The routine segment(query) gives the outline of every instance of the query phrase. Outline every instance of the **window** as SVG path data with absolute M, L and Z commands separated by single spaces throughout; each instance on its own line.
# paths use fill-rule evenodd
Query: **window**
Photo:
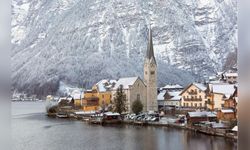
M 152 75 L 156 72 L 152 71 L 150 72 L 151 74 Z
M 137 94 L 137 100 L 140 100 L 140 94 Z
M 200 107 L 202 107 L 202 103 L 200 103 Z
M 187 108 L 189 106 L 188 102 L 187 104 Z
M 197 103 L 195 103 L 195 107 L 197 107 Z
M 191 107 L 193 107 L 193 103 L 191 103 Z
M 201 95 L 199 97 L 201 100 Z
M 199 90 L 199 93 L 201 93 L 201 90 Z
M 147 71 L 145 71 L 146 76 L 147 75 Z

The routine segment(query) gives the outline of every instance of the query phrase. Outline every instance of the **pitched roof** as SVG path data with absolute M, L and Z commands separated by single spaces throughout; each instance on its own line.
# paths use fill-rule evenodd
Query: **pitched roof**
M 164 100 L 164 96 L 166 92 L 166 90 L 162 90 L 157 96 L 157 100 Z
M 167 85 L 162 88 L 164 89 L 179 89 L 183 88 L 181 85 L 177 84 L 170 84 L 172 85 Z
M 151 27 L 149 27 L 148 43 L 147 48 L 146 58 L 150 60 L 152 59 L 152 60 L 156 65 L 156 62 L 154 54 L 153 45 L 152 34 Z
M 180 91 L 172 91 L 174 92 L 171 91 L 169 92 L 168 92 L 170 96 L 172 96 L 171 100 L 170 98 L 169 100 L 175 101 L 173 100 L 178 101 L 181 99 L 180 93 L 182 92 Z
M 185 90 L 182 90 L 181 94 L 180 92 L 180 95 L 184 93 L 187 89 L 193 85 L 197 87 L 199 89 L 203 91 L 205 91 L 207 88 L 204 84 L 200 83 L 194 83 L 196 82 L 189 84 L 188 86 L 183 89 Z
M 224 113 L 233 113 L 235 112 L 231 109 L 221 109 L 221 112 Z
M 128 77 L 126 78 L 120 78 L 116 83 L 113 89 L 114 90 L 115 90 L 121 85 L 123 85 L 123 89 L 128 89 L 130 85 L 133 85 L 138 78 L 141 79 L 138 77 Z
M 102 79 L 104 80 L 100 80 L 97 84 L 96 82 L 97 89 L 98 87 L 99 92 L 106 92 L 107 90 L 105 87 L 105 83 L 108 83 L 108 80 L 106 79 Z
M 205 91 L 207 87 L 203 84 L 201 83 L 193 83 L 193 85 L 194 85 L 203 91 Z
M 232 131 L 236 131 L 237 133 L 238 129 L 238 126 L 235 126 L 232 130 Z
M 234 86 L 236 85 L 230 84 L 211 84 L 210 87 L 211 85 L 211 89 L 213 93 L 218 93 L 223 94 L 228 97 L 229 96 L 233 94 L 235 90 Z
M 238 75 L 238 73 L 234 73 L 232 72 L 230 73 L 225 73 L 225 76 L 229 77 L 227 76 L 233 77 L 237 77 Z
M 192 117 L 217 117 L 216 113 L 217 114 L 216 112 L 211 112 L 203 111 L 201 112 L 188 112 L 189 116 Z

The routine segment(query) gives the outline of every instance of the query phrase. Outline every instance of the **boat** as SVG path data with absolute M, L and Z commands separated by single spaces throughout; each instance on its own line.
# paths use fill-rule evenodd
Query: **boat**
M 68 113 L 60 112 L 56 114 L 57 117 L 62 118 L 67 118 L 70 117 L 66 114 Z
M 103 123 L 106 124 L 114 124 L 121 123 L 121 117 L 119 113 L 107 112 L 103 114 Z

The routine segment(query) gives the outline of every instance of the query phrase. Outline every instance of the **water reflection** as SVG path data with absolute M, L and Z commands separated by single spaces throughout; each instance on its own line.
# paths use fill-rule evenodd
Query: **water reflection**
M 43 113 L 35 113 L 32 110 L 32 113 L 23 115 L 18 115 L 18 112 L 12 118 L 13 149 L 34 150 L 32 149 L 41 150 L 45 149 L 56 150 L 67 150 L 71 149 L 78 150 L 82 150 L 86 149 L 91 150 L 101 150 L 105 149 L 110 150 L 141 150 L 139 149 L 148 150 L 162 150 L 160 149 L 169 150 L 236 150 L 236 143 L 221 137 L 209 136 L 184 130 L 162 127 L 145 127 L 125 125 L 115 126 L 106 126 L 92 125 L 79 121 L 46 117 Z M 18 110 L 15 111 L 22 111 L 22 107 L 18 105 Z M 30 106 L 35 107 L 39 104 L 30 104 Z M 27 106 L 23 107 L 26 109 Z

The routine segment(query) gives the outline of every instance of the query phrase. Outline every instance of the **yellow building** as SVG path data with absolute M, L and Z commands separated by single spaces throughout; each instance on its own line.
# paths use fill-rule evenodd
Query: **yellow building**
M 206 106 L 207 97 L 206 96 L 206 86 L 200 83 L 193 83 L 188 86 L 180 93 L 181 97 L 181 106 L 183 107 L 200 108 L 205 108 Z
M 105 80 L 101 80 L 92 87 L 92 91 L 96 91 L 96 95 L 95 96 L 99 98 L 99 105 L 100 107 L 109 105 L 111 103 L 112 95 L 111 90 L 115 84 L 116 82 L 116 80 L 110 80 L 110 81 L 103 79 Z
M 83 111 L 95 111 L 99 110 L 99 98 L 95 95 L 97 95 L 97 92 L 94 90 L 87 90 L 84 92 L 84 96 L 82 102 L 82 107 Z

